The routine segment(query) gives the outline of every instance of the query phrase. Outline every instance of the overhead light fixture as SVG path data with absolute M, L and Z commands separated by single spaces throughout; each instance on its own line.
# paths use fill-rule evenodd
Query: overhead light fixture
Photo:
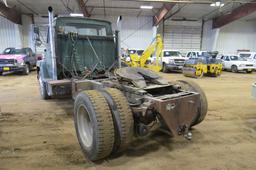
M 210 6 L 215 7 L 223 7 L 224 5 L 224 3 L 220 0 L 216 0 L 216 1 L 210 4 Z
M 153 6 L 141 5 L 143 6 L 140 6 L 141 9 L 153 9 Z
M 84 17 L 84 15 L 80 13 L 70 13 L 70 16 L 75 17 Z
M 220 1 L 216 1 L 216 6 L 220 6 L 221 4 L 221 2 Z

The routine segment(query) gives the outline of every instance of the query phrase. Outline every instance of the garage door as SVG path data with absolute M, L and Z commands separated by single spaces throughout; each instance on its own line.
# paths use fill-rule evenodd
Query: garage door
M 178 21 L 166 20 L 164 23 L 164 45 L 165 49 L 172 49 L 179 50 L 184 53 L 188 51 L 195 50 L 200 50 L 201 38 L 202 22 L 192 21 Z

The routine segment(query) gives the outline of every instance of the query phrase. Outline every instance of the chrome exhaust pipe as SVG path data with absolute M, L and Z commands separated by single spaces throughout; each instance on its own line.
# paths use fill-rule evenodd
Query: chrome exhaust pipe
M 50 52 L 52 68 L 52 78 L 53 80 L 57 80 L 57 68 L 56 61 L 55 44 L 55 39 L 54 34 L 55 32 L 53 26 L 53 20 L 54 18 L 53 9 L 50 5 L 48 8 L 48 13 L 49 29 L 49 38 L 50 48 Z

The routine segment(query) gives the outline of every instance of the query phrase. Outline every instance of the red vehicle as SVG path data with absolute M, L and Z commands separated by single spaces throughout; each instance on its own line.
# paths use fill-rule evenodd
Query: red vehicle
M 33 52 L 31 48 L 6 48 L 3 53 L 4 54 L 0 54 L 0 74 L 4 73 L 5 72 L 13 72 L 17 73 L 20 72 L 24 74 L 24 75 L 28 75 L 32 69 L 33 68 L 36 66 L 37 58 L 40 58 L 40 56 L 38 56 L 34 53 Z

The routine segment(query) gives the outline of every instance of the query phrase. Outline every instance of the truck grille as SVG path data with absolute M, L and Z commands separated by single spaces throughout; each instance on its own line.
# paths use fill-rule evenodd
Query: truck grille
M 174 61 L 176 65 L 182 65 L 183 67 L 185 60 L 183 59 L 175 59 Z
M 0 59 L 0 64 L 15 64 L 17 61 L 14 59 Z
M 253 64 L 248 64 L 245 66 L 249 67 L 253 67 Z

